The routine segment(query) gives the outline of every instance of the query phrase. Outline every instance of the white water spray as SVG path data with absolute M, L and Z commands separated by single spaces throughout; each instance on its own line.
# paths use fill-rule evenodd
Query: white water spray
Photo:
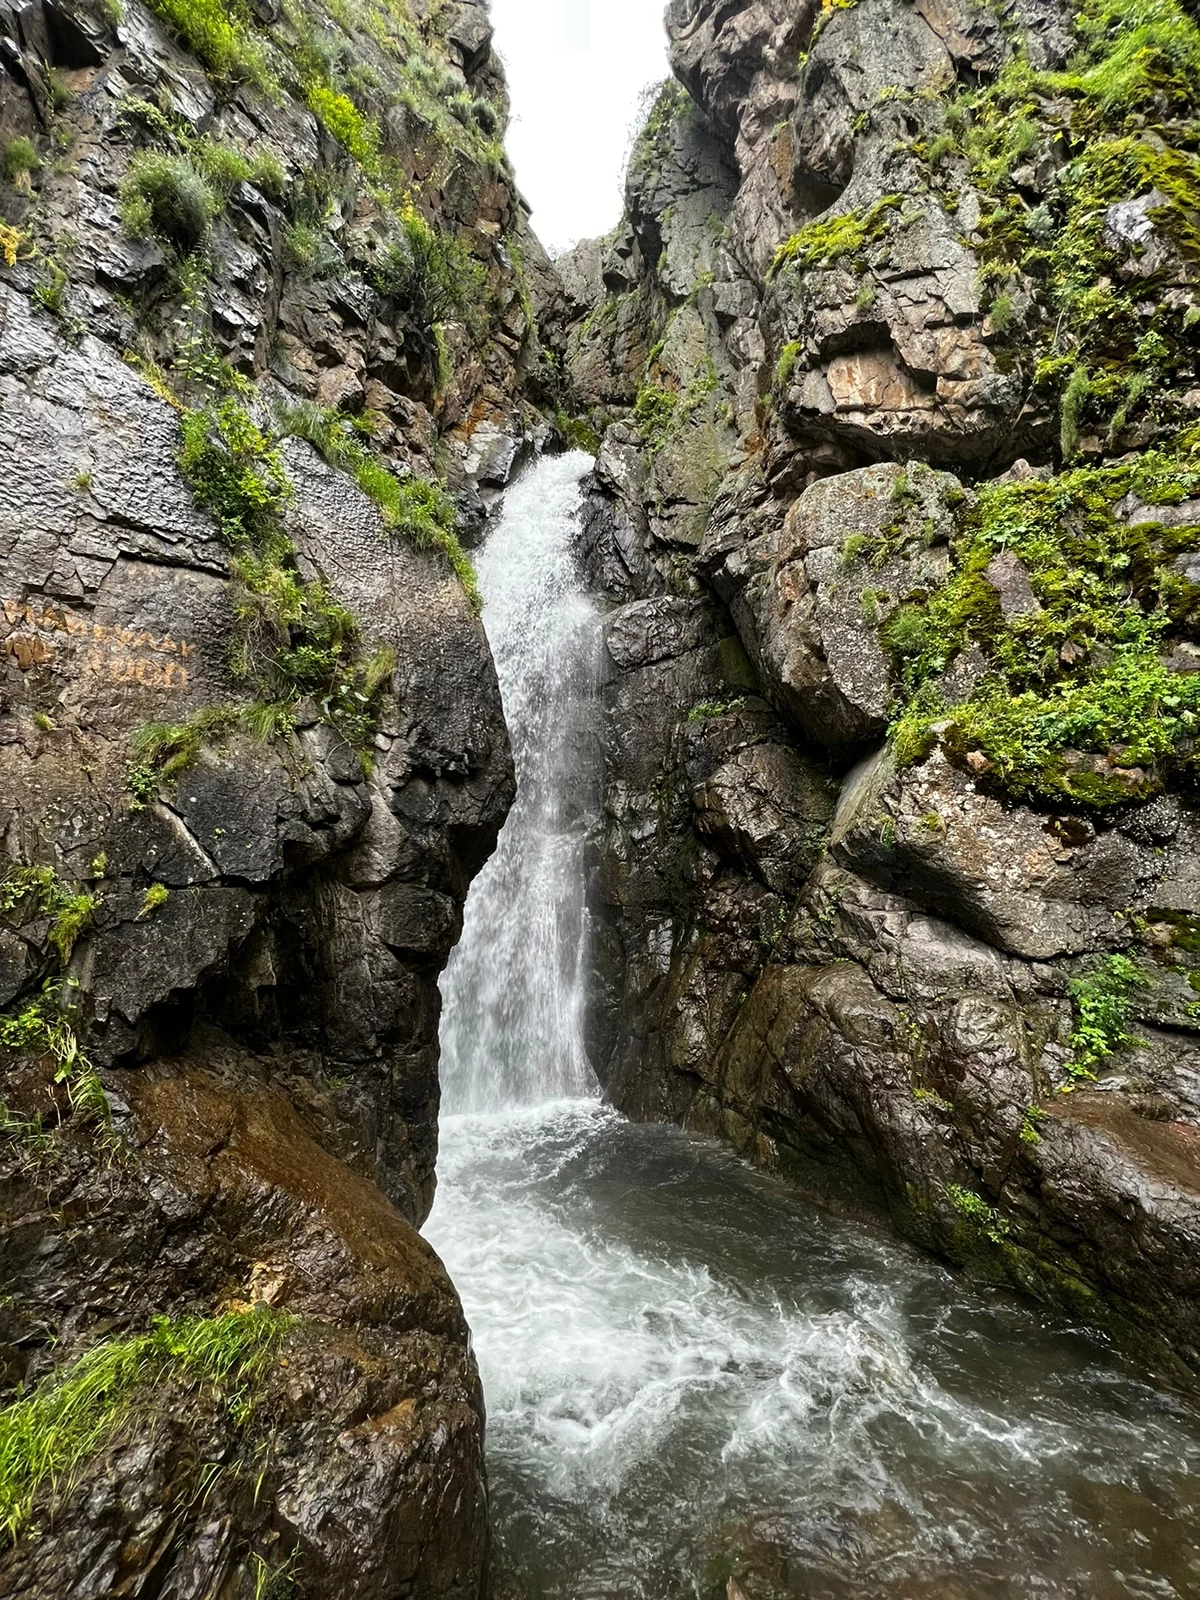
M 583 1046 L 583 1006 L 587 935 L 585 888 L 586 832 L 595 789 L 588 733 L 596 698 L 598 616 L 586 594 L 575 554 L 582 480 L 592 459 L 578 452 L 541 461 L 508 491 L 503 513 L 477 564 L 485 600 L 484 621 L 494 654 L 517 774 L 518 794 L 495 853 L 471 888 L 462 936 L 443 978 L 443 1103 L 447 1112 L 486 1112 L 599 1092 Z

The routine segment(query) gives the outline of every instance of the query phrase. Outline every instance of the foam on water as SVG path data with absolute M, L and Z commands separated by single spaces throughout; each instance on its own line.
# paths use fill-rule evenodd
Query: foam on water
M 471 1323 L 487 1401 L 491 1496 L 501 1547 L 531 1600 L 719 1600 L 734 1572 L 755 1600 L 778 1596 L 856 1600 L 1010 1600 L 1033 1595 L 1069 1600 L 1200 1596 L 1200 1557 L 1190 1536 L 1200 1507 L 1200 1420 L 1114 1362 L 1098 1338 L 1019 1302 L 975 1294 L 947 1271 L 888 1238 L 806 1207 L 720 1149 L 668 1128 L 632 1126 L 600 1102 L 583 1043 L 586 842 L 597 799 L 592 749 L 599 627 L 573 556 L 585 455 L 542 461 L 515 486 L 479 563 L 488 628 L 513 738 L 519 793 L 495 854 L 470 891 L 463 937 L 443 980 L 443 1116 L 438 1199 L 425 1230 L 451 1271 Z
M 1200 1595 L 1200 1557 L 1187 1537 L 1200 1507 L 1200 1426 L 1190 1411 L 1118 1368 L 1096 1338 L 1010 1299 L 974 1294 L 942 1268 L 867 1228 L 815 1212 L 716 1148 L 668 1128 L 635 1127 L 591 1099 L 443 1123 L 442 1185 L 428 1231 L 464 1297 L 487 1397 L 492 1496 L 504 1549 L 536 1597 L 718 1597 L 732 1569 L 754 1595 L 912 1598 L 1186 1596 Z

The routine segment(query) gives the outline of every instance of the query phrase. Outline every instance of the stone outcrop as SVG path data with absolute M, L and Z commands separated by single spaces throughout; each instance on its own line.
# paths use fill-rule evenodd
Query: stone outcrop
M 78 1457 L 54 1457 L 2 1537 L 0 1589 L 30 1595 L 478 1596 L 488 1581 L 482 1399 L 462 1313 L 445 1273 L 415 1232 L 434 1195 L 439 972 L 460 930 L 462 902 L 511 804 L 514 777 L 495 674 L 454 527 L 476 536 L 520 452 L 539 430 L 540 352 L 531 308 L 552 309 L 561 292 L 528 227 L 499 144 L 506 100 L 484 7 L 355 8 L 353 29 L 319 7 L 205 7 L 0 2 L 0 1108 L 5 1277 L 0 1326 L 5 1399 L 45 1408 L 91 1361 L 117 1359 L 150 1329 L 223 1328 L 239 1314 L 279 1332 L 267 1365 L 206 1382 L 164 1358 L 107 1397 L 112 1426 Z
M 1194 229 L 1196 85 L 1167 64 L 1200 50 L 1194 21 L 1172 4 L 1149 21 L 1141 69 L 1118 76 L 1122 17 L 1102 0 L 1013 4 L 675 0 L 667 14 L 673 70 L 633 155 L 623 225 L 564 265 L 576 308 L 567 346 L 581 399 L 606 426 L 587 512 L 584 558 L 609 603 L 606 782 L 592 1043 L 601 1077 L 622 1108 L 717 1134 L 814 1195 L 888 1213 L 909 1235 L 983 1277 L 1009 1282 L 1107 1327 L 1168 1376 L 1194 1378 L 1200 1359 L 1194 1292 L 1200 1257 L 1194 742 L 1199 388 L 1192 335 L 1200 300 Z

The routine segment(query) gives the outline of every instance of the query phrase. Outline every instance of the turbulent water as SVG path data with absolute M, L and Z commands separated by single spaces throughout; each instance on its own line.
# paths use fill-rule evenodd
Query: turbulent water
M 900 1600 L 1200 1597 L 1200 1418 L 1141 1383 L 1092 1336 L 1018 1301 L 973 1293 L 944 1269 L 870 1229 L 814 1211 L 712 1145 L 665 1128 L 631 1126 L 598 1101 L 582 1045 L 581 1001 L 587 937 L 583 894 L 596 626 L 571 555 L 582 455 L 543 462 L 514 488 L 481 562 L 488 626 L 515 742 L 520 794 L 496 855 L 471 891 L 463 940 L 445 977 L 444 1076 L 451 1114 L 443 1118 L 439 1197 L 427 1227 L 466 1304 L 487 1397 L 492 1505 L 507 1569 L 527 1596 L 575 1600 L 720 1600 L 733 1576 L 752 1600 Z
M 599 618 L 584 591 L 572 548 L 582 479 L 592 459 L 577 452 L 541 461 L 509 490 L 501 519 L 476 563 L 486 601 L 484 617 L 495 660 L 518 776 L 518 794 L 495 853 L 471 888 L 461 937 L 443 979 L 443 1105 L 448 1111 L 496 1110 L 597 1089 L 582 1044 L 583 965 L 586 957 L 585 858 L 588 809 L 592 797 L 590 724 L 594 711 Z

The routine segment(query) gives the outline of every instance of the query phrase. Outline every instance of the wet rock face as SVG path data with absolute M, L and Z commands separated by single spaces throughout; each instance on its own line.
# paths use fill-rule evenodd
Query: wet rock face
M 33 1503 L 0 1557 L 0 1589 L 32 1595 L 262 1596 L 480 1596 L 488 1558 L 482 1400 L 462 1312 L 445 1274 L 415 1233 L 434 1197 L 440 973 L 461 926 L 462 904 L 513 799 L 512 762 L 493 665 L 451 528 L 477 537 L 521 450 L 541 432 L 535 304 L 550 330 L 562 295 L 493 146 L 507 106 L 484 7 L 469 3 L 401 25 L 374 12 L 352 36 L 316 7 L 260 8 L 253 34 L 232 13 L 229 60 L 201 33 L 194 56 L 151 6 L 0 5 L 0 1192 L 7 1239 L 0 1336 L 5 1401 L 61 1381 L 166 1318 L 169 1330 L 267 1308 L 290 1320 L 269 1364 L 243 1389 L 167 1367 L 143 1374 L 114 1427 Z M 468 309 L 447 273 L 473 285 Z
M 1193 701 L 1199 472 L 1194 435 L 1196 270 L 1156 161 L 1197 119 L 1194 87 L 1126 83 L 1122 108 L 1061 77 L 1038 79 L 1033 101 L 1016 92 L 1018 49 L 1035 75 L 1092 62 L 1098 86 L 1120 27 L 1100 0 L 1009 7 L 861 0 L 849 6 L 675 0 L 667 14 L 674 72 L 632 157 L 623 228 L 569 263 L 579 298 L 567 344 L 586 404 L 603 394 L 607 423 L 586 518 L 585 559 L 612 607 L 593 1047 L 599 1072 L 620 1106 L 713 1132 L 819 1197 L 888 1212 L 907 1233 L 982 1276 L 1015 1284 L 1104 1325 L 1173 1377 L 1197 1372 L 1197 1127 L 1195 792 L 1189 719 L 1157 743 L 1142 734 Z M 1157 411 L 1115 401 L 1088 374 L 1118 369 L 1153 334 Z M 1096 323 L 1068 283 L 1084 259 L 1136 343 Z M 1179 9 L 1170 26 L 1193 41 L 1195 24 Z M 1143 701 L 1116 680 L 1161 685 Z
M 486 1492 L 482 1469 L 483 1402 L 457 1297 L 437 1259 L 370 1181 L 352 1172 L 321 1143 L 312 1085 L 298 1072 L 266 1081 L 261 1066 L 214 1029 L 196 1032 L 189 1053 L 116 1078 L 129 1104 L 119 1117 L 121 1144 L 103 1169 L 93 1161 L 94 1130 L 66 1129 L 45 1165 L 10 1171 L 5 1196 L 24 1216 L 8 1262 L 15 1308 L 9 1311 L 8 1380 L 37 1376 L 37 1329 L 53 1318 L 69 1348 L 80 1346 L 100 1315 L 108 1326 L 146 1326 L 163 1308 L 204 1314 L 215 1303 L 265 1307 L 294 1319 L 245 1421 L 226 1402 L 183 1384 L 140 1396 L 103 1454 L 86 1461 L 41 1534 L 0 1554 L 6 1592 L 84 1596 L 119 1592 L 151 1572 L 167 1594 L 250 1596 L 261 1576 L 289 1572 L 321 1594 L 475 1596 L 481 1594 L 486 1555 Z

